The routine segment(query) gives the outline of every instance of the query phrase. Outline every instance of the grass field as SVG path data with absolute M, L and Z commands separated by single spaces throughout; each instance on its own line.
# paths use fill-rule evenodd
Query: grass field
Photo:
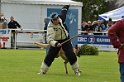
M 0 82 L 119 82 L 119 70 L 117 61 L 117 57 L 116 52 L 100 52 L 98 56 L 82 56 L 79 58 L 78 59 L 80 66 L 80 70 L 82 70 L 81 76 L 76 76 L 73 72 L 70 65 L 68 63 L 68 68 L 69 74 L 65 74 L 64 66 L 63 64 L 63 60 L 60 58 L 56 58 L 46 75 L 38 75 L 39 69 L 42 61 L 43 61 L 45 54 L 45 50 L 6 50 L 0 49 Z

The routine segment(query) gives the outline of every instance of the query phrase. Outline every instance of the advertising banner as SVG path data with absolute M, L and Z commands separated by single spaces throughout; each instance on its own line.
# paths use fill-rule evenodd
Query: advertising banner
M 0 30 L 0 48 L 10 48 L 11 46 L 11 30 L 7 30 L 9 29 L 5 30 L 7 29 L 3 30 Z
M 109 38 L 107 37 L 109 36 L 104 36 L 100 35 L 102 36 L 98 35 L 100 36 L 88 35 L 84 35 L 82 36 L 78 36 L 78 45 L 80 46 L 84 44 L 89 44 L 95 46 L 101 51 L 117 51 L 117 49 L 113 48 L 112 44 L 111 43 Z
M 31 33 L 30 36 L 31 39 L 36 39 L 43 40 L 44 38 L 43 39 L 43 34 L 39 33 L 38 34 L 34 33 Z

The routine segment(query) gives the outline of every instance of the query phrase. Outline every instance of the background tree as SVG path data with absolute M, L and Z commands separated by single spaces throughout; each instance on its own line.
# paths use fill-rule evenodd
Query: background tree
M 117 4 L 118 0 L 107 0 L 109 1 L 105 0 L 72 0 L 74 1 L 78 1 L 83 3 L 82 12 L 82 20 L 84 20 L 88 21 L 89 20 L 93 21 L 98 19 L 98 15 L 104 13 L 115 9 L 124 5 L 124 4 L 123 4 L 119 6 L 118 2 Z
M 87 20 L 85 21 L 91 20 L 91 21 L 99 19 L 98 18 L 99 13 L 100 14 L 108 11 L 107 6 L 109 4 L 108 0 L 107 2 L 104 0 L 72 0 L 74 1 L 78 1 L 83 3 L 82 12 L 82 20 Z
M 124 6 L 124 2 L 121 0 L 109 0 L 108 2 L 110 3 L 107 5 L 107 9 L 110 11 L 120 7 Z M 120 2 L 122 4 L 117 3 Z

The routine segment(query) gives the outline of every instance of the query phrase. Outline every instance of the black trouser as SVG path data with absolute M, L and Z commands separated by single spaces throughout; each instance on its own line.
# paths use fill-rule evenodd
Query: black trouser
M 12 30 L 11 39 L 11 48 L 14 48 L 15 44 L 15 30 Z
M 74 52 L 73 53 L 73 48 L 71 42 L 69 41 L 67 42 L 62 45 L 62 49 L 63 49 L 65 53 L 67 58 L 68 58 L 69 62 L 71 65 L 75 63 L 77 60 L 77 58 Z M 44 61 L 49 67 L 51 65 L 58 53 L 61 47 L 50 47 L 50 48 L 47 55 L 46 56 Z M 62 42 L 64 41 L 57 41 L 61 43 Z

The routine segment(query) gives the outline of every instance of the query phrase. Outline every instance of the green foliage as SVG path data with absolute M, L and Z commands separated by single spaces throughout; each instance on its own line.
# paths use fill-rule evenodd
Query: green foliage
M 82 20 L 88 21 L 90 21 L 88 20 L 93 21 L 98 19 L 98 15 L 104 13 L 115 9 L 120 7 L 124 6 L 124 3 L 120 5 L 118 2 L 120 0 L 72 0 L 75 1 L 82 2 L 83 3 L 82 12 Z
M 97 47 L 88 45 L 89 44 L 85 44 L 81 46 L 81 51 L 82 51 L 81 55 L 98 55 L 99 53 L 99 51 Z
M 88 21 L 90 21 L 88 20 L 93 21 L 98 19 L 98 15 L 108 11 L 108 7 L 107 9 L 109 3 L 107 2 L 105 1 L 107 0 L 72 0 L 74 1 L 78 1 L 83 3 L 82 12 L 82 20 Z

